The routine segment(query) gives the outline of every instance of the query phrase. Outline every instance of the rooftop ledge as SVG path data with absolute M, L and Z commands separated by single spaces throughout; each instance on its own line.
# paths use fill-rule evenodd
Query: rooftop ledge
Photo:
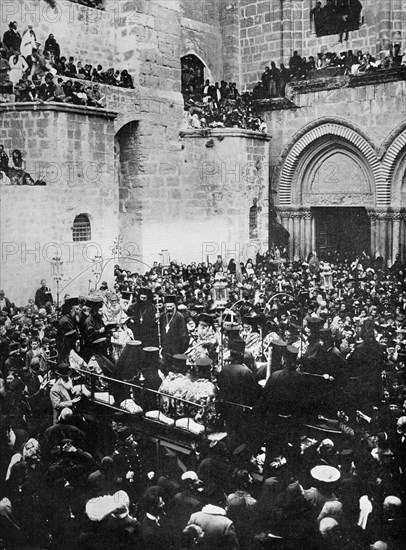
M 110 119 L 115 119 L 118 114 L 117 112 L 105 109 L 93 107 L 68 104 L 69 103 L 53 102 L 40 103 L 36 102 L 17 102 L 15 103 L 0 103 L 0 113 L 17 111 L 21 112 L 34 111 L 32 112 L 45 111 L 62 112 L 75 114 L 79 114 L 85 116 L 93 116 L 102 117 Z
M 221 140 L 226 137 L 239 138 L 245 138 L 256 139 L 264 141 L 271 141 L 271 135 L 251 130 L 239 128 L 203 128 L 201 129 L 188 129 L 180 131 L 180 138 L 217 138 Z
M 354 88 L 371 85 L 377 85 L 392 82 L 402 81 L 406 80 L 406 67 L 403 66 L 391 69 L 379 70 L 369 72 L 362 75 L 354 76 L 350 75 L 346 76 L 326 76 L 309 80 L 292 82 L 288 83 L 286 93 L 288 97 L 293 98 L 295 94 L 303 94 L 341 88 Z

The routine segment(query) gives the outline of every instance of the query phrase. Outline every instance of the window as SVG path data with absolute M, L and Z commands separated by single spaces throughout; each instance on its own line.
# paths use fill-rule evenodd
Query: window
M 250 208 L 249 215 L 249 238 L 252 239 L 256 239 L 258 236 L 258 207 L 256 203 Z
M 311 11 L 311 18 L 314 23 L 314 28 L 317 36 L 340 34 L 340 43 L 344 37 L 347 41 L 349 31 L 359 30 L 361 23 L 361 17 L 362 5 L 359 0 L 326 0 L 324 7 L 319 0 Z
M 72 229 L 73 235 L 73 241 L 76 242 L 91 241 L 91 226 L 89 218 L 86 214 L 81 214 L 75 217 Z

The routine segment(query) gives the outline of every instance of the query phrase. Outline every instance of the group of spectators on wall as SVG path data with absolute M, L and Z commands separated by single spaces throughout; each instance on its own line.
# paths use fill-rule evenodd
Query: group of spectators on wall
M 5 550 L 25 548 L 96 550 L 141 547 L 151 550 L 200 548 L 306 550 L 402 550 L 405 536 L 406 348 L 405 318 L 406 312 L 405 266 L 399 257 L 390 269 L 365 254 L 352 261 L 319 262 L 315 254 L 303 261 L 290 261 L 276 248 L 247 262 L 225 261 L 220 255 L 215 262 L 155 264 L 143 275 L 116 266 L 114 290 L 104 283 L 88 297 L 66 296 L 59 312 L 45 280 L 27 305 L 16 305 L 0 290 L 0 499 L 0 537 Z M 154 458 L 155 444 L 144 432 L 150 410 L 159 408 L 168 422 L 181 412 L 170 401 L 184 397 L 197 404 L 214 402 L 220 407 L 212 418 L 222 427 L 216 438 L 197 437 L 188 455 L 177 455 L 172 445 L 159 465 Z M 144 420 L 138 425 L 131 414 L 104 415 L 90 399 L 91 391 L 83 371 L 129 381 L 158 392 L 152 400 L 142 402 Z M 126 350 L 142 348 L 136 362 L 122 363 Z M 127 397 L 141 413 L 136 390 Z M 115 351 L 123 331 L 127 339 L 117 357 Z M 195 410 L 194 426 L 205 421 Z M 165 437 L 169 438 L 168 424 L 164 424 Z
M 245 92 L 240 96 L 235 83 L 223 82 L 212 84 L 207 79 L 203 86 L 199 85 L 197 79 L 189 79 L 182 83 L 182 90 L 187 109 L 191 100 L 193 105 L 192 114 L 197 114 L 200 121 L 200 127 L 220 125 L 233 126 L 233 119 L 238 117 L 241 127 L 250 127 L 249 123 L 241 122 L 244 117 L 241 112 L 239 116 L 234 108 L 237 102 L 252 106 L 254 100 L 284 97 L 287 84 L 296 82 L 342 75 L 359 76 L 373 72 L 406 67 L 406 55 L 403 51 L 400 44 L 389 45 L 375 58 L 369 52 L 364 53 L 360 50 L 355 53 L 351 50 L 341 52 L 338 56 L 335 52 L 318 53 L 317 56 L 302 57 L 298 51 L 294 51 L 287 67 L 282 63 L 277 67 L 275 62 L 271 62 L 270 66 L 266 66 L 261 78 L 253 88 L 252 92 Z M 257 129 L 262 123 L 257 116 L 254 125 Z M 192 120 L 192 125 L 199 124 L 196 120 Z M 195 104 L 201 109 L 199 113 L 196 108 Z
M 133 88 L 133 81 L 127 70 L 118 71 L 113 68 L 105 69 L 99 64 L 96 68 L 89 64 L 82 65 L 81 61 L 76 62 L 74 57 L 67 58 L 61 55 L 60 47 L 53 34 L 49 35 L 43 47 L 38 43 L 34 29 L 30 25 L 21 37 L 15 21 L 9 23 L 9 30 L 4 33 L 3 40 L 0 50 L 1 54 L 0 65 L 0 86 L 3 92 L 15 93 L 16 101 L 37 101 L 46 102 L 53 101 L 98 107 L 105 107 L 106 102 L 105 97 L 101 94 L 99 84 L 128 88 Z M 74 82 L 65 78 L 71 78 L 79 81 Z
M 266 133 L 267 129 L 266 124 L 263 119 L 259 116 L 252 100 L 252 95 L 248 92 L 240 94 L 235 83 L 229 83 L 222 81 L 220 85 L 216 82 L 213 86 L 207 78 L 203 87 L 201 96 L 190 95 L 184 96 L 186 109 L 186 123 L 189 128 L 237 128 L 247 129 Z
M 254 99 L 260 99 L 281 97 L 285 95 L 286 84 L 291 82 L 304 81 L 320 78 L 326 78 L 343 75 L 359 76 L 376 71 L 406 67 L 406 56 L 402 51 L 400 43 L 391 46 L 381 52 L 378 59 L 374 57 L 368 52 L 364 53 L 360 50 L 355 53 L 351 50 L 341 52 L 338 56 L 335 52 L 318 53 L 316 57 L 312 56 L 308 58 L 300 56 L 299 52 L 295 51 L 289 61 L 288 68 L 282 63 L 278 69 L 274 61 L 267 67 L 252 92 Z
M 25 161 L 20 150 L 16 149 L 10 151 L 10 157 L 6 152 L 3 144 L 0 144 L 0 186 L 9 185 L 46 185 L 46 183 L 41 179 L 34 180 L 30 174 L 26 170 Z

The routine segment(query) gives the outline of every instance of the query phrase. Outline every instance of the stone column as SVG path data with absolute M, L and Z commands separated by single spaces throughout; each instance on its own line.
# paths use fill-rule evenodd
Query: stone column
M 397 254 L 400 254 L 401 250 L 400 251 L 401 228 L 401 224 L 402 216 L 400 212 L 394 212 L 392 215 L 392 262 L 394 262 Z
M 390 259 L 392 250 L 391 249 L 389 238 L 389 230 L 388 225 L 391 221 L 391 214 L 384 212 L 377 212 L 377 224 L 379 228 L 379 237 L 377 240 L 377 247 L 380 254 L 384 259 L 386 264 Z
M 312 216 L 310 210 L 303 211 L 304 234 L 304 257 L 307 258 L 308 254 L 312 251 Z
M 301 247 L 300 236 L 301 230 L 300 232 L 301 224 L 301 212 L 292 212 L 293 222 L 293 260 L 298 260 L 300 257 Z
M 315 217 L 311 212 L 311 252 L 315 251 L 316 249 L 316 221 Z
M 372 211 L 368 211 L 368 216 L 370 217 L 371 229 L 370 227 L 371 241 L 371 246 L 370 244 L 372 258 L 375 258 L 377 251 L 377 242 L 378 238 L 377 233 L 377 218 L 376 213 Z

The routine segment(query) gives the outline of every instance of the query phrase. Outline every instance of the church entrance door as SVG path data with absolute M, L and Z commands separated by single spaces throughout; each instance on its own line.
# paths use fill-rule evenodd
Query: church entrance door
M 321 260 L 328 260 L 337 257 L 341 260 L 347 259 L 352 260 L 364 251 L 369 255 L 371 244 L 371 234 L 370 219 L 365 208 L 361 207 L 319 207 L 311 209 L 316 222 L 316 248 L 318 256 Z

